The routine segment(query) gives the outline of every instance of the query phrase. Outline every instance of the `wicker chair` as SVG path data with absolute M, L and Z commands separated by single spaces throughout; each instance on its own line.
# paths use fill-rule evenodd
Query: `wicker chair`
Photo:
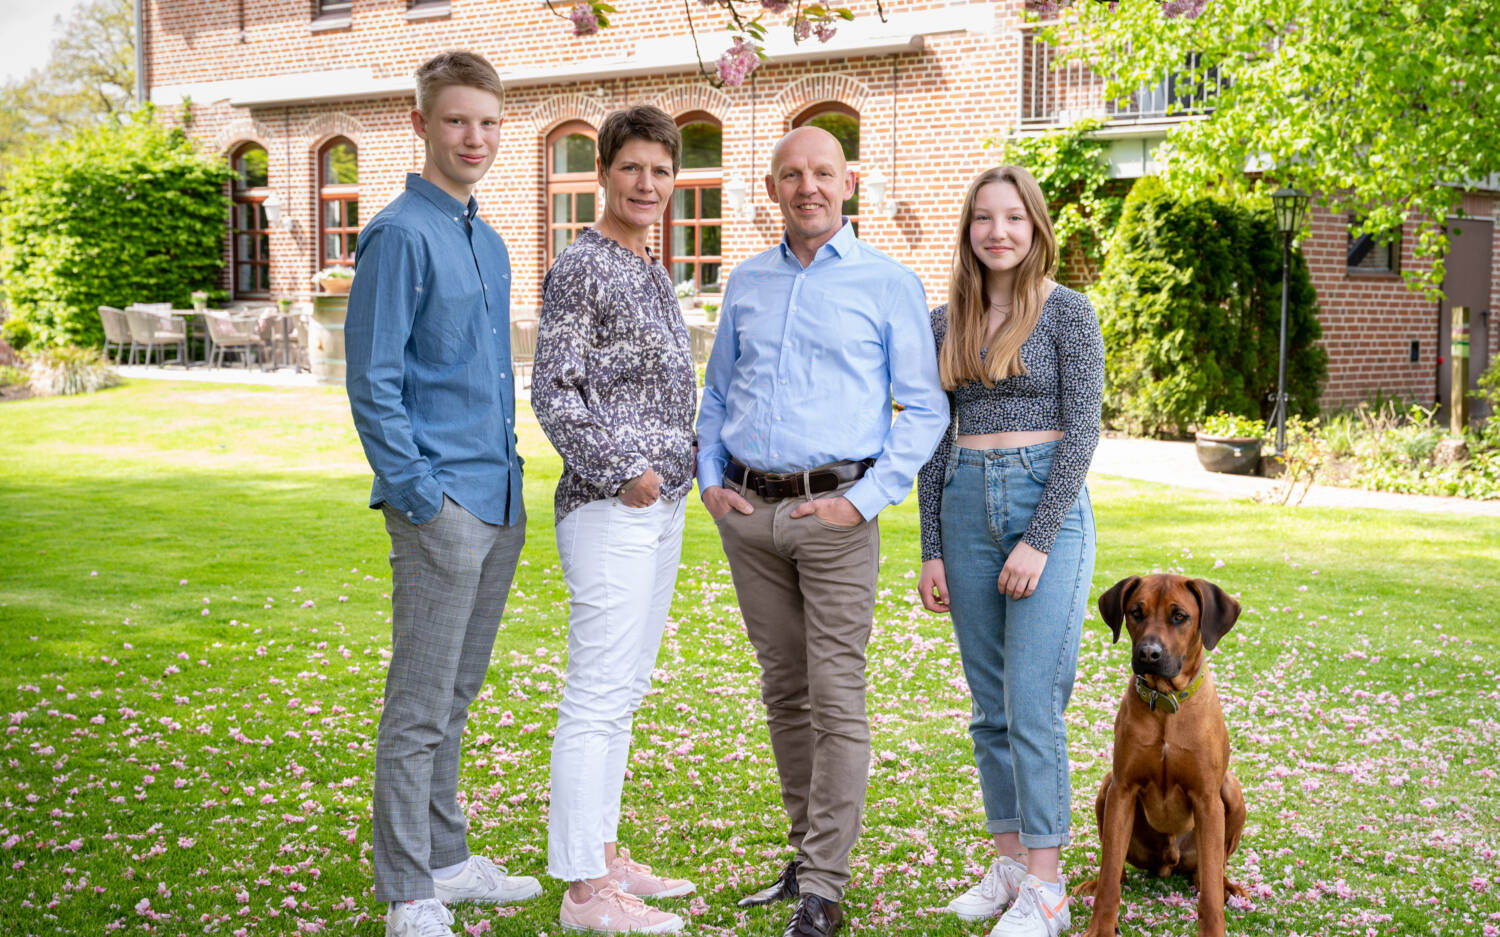
M 110 345 L 114 345 L 114 358 L 116 365 L 121 364 L 127 345 L 133 344 L 129 326 L 123 310 L 108 306 L 99 306 L 98 311 L 105 334 L 104 354 L 108 357 L 110 353 Z
M 539 321 L 533 317 L 511 321 L 510 341 L 512 364 L 515 375 L 522 380 L 522 388 L 529 387 L 537 343 Z
M 211 367 L 223 367 L 225 355 L 232 352 L 237 355 L 243 368 L 248 369 L 252 352 L 258 359 L 264 347 L 255 319 L 234 318 L 226 312 L 211 310 L 205 313 L 205 319 L 213 350 L 210 362 Z
M 153 350 L 176 346 L 178 363 L 185 367 L 187 363 L 187 328 L 185 320 L 170 317 L 171 303 L 158 304 L 133 304 L 124 310 L 132 341 L 130 360 L 134 364 L 137 348 L 145 351 L 145 364 L 152 364 Z M 159 352 L 156 356 L 160 365 L 165 364 Z

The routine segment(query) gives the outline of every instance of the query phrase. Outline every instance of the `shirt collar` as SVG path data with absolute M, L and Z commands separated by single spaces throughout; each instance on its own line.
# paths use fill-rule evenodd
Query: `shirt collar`
M 465 217 L 472 220 L 477 213 L 477 201 L 471 194 L 466 205 L 462 203 L 433 183 L 425 179 L 418 173 L 409 173 L 406 177 L 406 188 L 428 199 L 448 216 L 458 220 Z
M 857 248 L 858 240 L 849 217 L 843 216 L 840 230 L 814 254 L 814 263 L 827 250 L 832 250 L 834 254 L 840 258 L 848 257 Z M 797 262 L 784 229 L 780 245 L 781 253 L 784 259 Z

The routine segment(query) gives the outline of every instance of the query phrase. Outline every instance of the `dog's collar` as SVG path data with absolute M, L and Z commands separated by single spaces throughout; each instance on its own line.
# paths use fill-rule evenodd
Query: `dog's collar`
M 1179 711 L 1183 703 L 1199 689 L 1208 670 L 1204 666 L 1187 687 L 1181 690 L 1162 692 L 1147 685 L 1144 675 L 1137 674 L 1134 683 L 1135 691 L 1151 710 L 1160 709 L 1169 714 Z

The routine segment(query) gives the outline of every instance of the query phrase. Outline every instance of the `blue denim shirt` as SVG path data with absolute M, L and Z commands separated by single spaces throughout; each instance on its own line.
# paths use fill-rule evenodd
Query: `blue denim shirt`
M 377 213 L 360 232 L 345 329 L 348 394 L 355 425 L 375 476 L 369 505 L 391 504 L 415 524 L 426 523 L 438 513 L 445 494 L 481 520 L 493 524 L 515 524 L 522 516 L 521 463 L 514 434 L 515 398 L 509 346 L 509 257 L 501 237 L 478 216 L 474 198 L 465 205 L 413 172 L 407 176 L 406 191 Z
M 940 383 L 925 293 L 918 276 L 895 260 L 857 239 L 848 221 L 818 252 L 805 270 L 785 242 L 738 265 L 729 279 L 721 310 L 722 318 L 708 363 L 697 425 L 699 487 L 720 485 L 730 455 L 759 471 L 792 472 L 842 460 L 876 459 L 874 467 L 844 494 L 866 520 L 905 497 L 950 421 L 947 399 Z M 892 399 L 905 407 L 892 421 Z

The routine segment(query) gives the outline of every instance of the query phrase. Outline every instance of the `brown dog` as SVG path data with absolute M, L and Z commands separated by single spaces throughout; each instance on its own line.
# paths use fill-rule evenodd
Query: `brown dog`
M 1126 691 L 1115 721 L 1113 770 L 1105 775 L 1095 804 L 1103 855 L 1097 880 L 1080 886 L 1079 893 L 1093 892 L 1095 901 L 1086 937 L 1112 937 L 1116 934 L 1125 862 L 1163 876 L 1176 873 L 1191 876 L 1199 890 L 1198 929 L 1199 937 L 1223 937 L 1225 893 L 1244 894 L 1225 878 L 1226 859 L 1238 846 L 1246 815 L 1241 786 L 1229 769 L 1230 747 L 1224 718 L 1205 656 L 1234 625 L 1241 607 L 1217 586 L 1205 580 L 1162 574 L 1122 579 L 1099 598 L 1098 607 L 1118 642 L 1123 622 L 1131 637 L 1133 681 Z

